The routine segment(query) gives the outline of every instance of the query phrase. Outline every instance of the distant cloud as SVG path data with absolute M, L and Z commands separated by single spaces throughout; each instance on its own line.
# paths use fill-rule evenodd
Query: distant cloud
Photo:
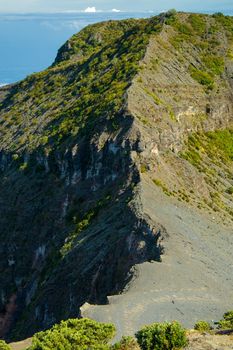
M 112 12 L 117 12 L 115 13 L 120 12 L 122 12 L 118 9 L 114 9 L 116 8 L 112 9 Z
M 70 20 L 66 21 L 53 22 L 49 21 L 42 21 L 40 24 L 41 26 L 46 27 L 54 31 L 60 31 L 64 29 L 64 28 L 68 28 L 72 30 L 78 31 L 87 25 L 88 23 L 81 21 L 73 20 Z
M 87 7 L 84 11 L 84 12 L 89 13 L 93 13 L 97 12 L 96 9 L 96 7 Z

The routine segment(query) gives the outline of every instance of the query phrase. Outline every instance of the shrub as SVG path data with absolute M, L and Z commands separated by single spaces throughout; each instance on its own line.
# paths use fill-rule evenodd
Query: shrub
M 205 321 L 199 320 L 201 321 L 196 322 L 195 326 L 194 324 L 194 329 L 199 331 L 201 332 L 210 331 L 211 329 L 211 327 L 209 323 Z
M 202 60 L 205 65 L 210 72 L 215 75 L 219 75 L 223 73 L 225 65 L 224 60 L 222 57 L 220 57 L 213 55 L 209 54 L 202 57 Z
M 88 319 L 71 319 L 67 321 L 62 321 L 61 323 L 54 326 L 49 330 L 35 334 L 32 340 L 32 345 L 28 350 L 46 350 L 50 349 L 57 350 L 75 350 L 73 349 L 85 350 L 92 349 L 105 350 L 109 349 L 107 343 L 114 337 L 115 333 L 115 327 L 111 324 L 99 323 L 95 321 Z
M 200 84 L 204 86 L 209 90 L 213 90 L 214 86 L 214 81 L 210 74 L 206 72 L 199 70 L 195 68 L 192 68 L 190 72 L 191 75 L 193 79 L 197 81 Z
M 5 341 L 1 340 L 0 341 L 0 350 L 10 350 L 11 349 L 9 345 L 8 344 L 7 345 Z
M 175 16 L 177 13 L 176 9 L 171 9 L 166 12 L 166 17 L 168 17 Z
M 124 336 L 120 341 L 112 346 L 111 350 L 140 350 L 139 344 L 137 343 L 136 339 L 130 336 Z
M 226 190 L 226 194 L 227 193 L 231 195 L 233 194 L 233 187 L 232 186 L 230 187 Z
M 173 322 L 171 323 L 155 323 L 151 325 L 143 327 L 140 331 L 136 333 L 136 337 L 140 346 L 142 350 L 165 350 L 180 349 L 187 345 L 187 341 L 186 332 L 178 322 Z
M 224 17 L 224 14 L 220 12 L 216 12 L 218 13 L 214 13 L 213 16 L 214 18 L 219 17 Z
M 146 173 L 148 169 L 146 164 L 141 164 L 141 168 L 140 169 L 141 173 Z
M 166 19 L 165 22 L 167 25 L 171 25 L 175 23 L 176 21 L 176 17 L 177 11 L 175 9 L 172 9 L 168 10 L 165 14 Z
M 191 14 L 188 19 L 188 20 L 192 27 L 195 31 L 197 34 L 201 35 L 205 32 L 206 28 L 206 24 L 205 19 L 202 15 L 195 14 Z
M 218 322 L 218 328 L 223 329 L 232 329 L 233 327 L 233 310 L 227 312 L 223 315 L 223 319 Z

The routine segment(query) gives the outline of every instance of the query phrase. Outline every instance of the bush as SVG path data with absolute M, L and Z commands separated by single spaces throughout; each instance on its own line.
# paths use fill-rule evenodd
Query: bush
M 191 75 L 193 79 L 197 81 L 200 84 L 204 86 L 209 90 L 213 90 L 214 86 L 214 81 L 212 77 L 211 77 L 209 73 L 199 70 L 195 68 L 192 68 L 190 72 Z
M 223 315 L 223 319 L 218 322 L 218 328 L 223 329 L 232 329 L 233 327 L 233 310 L 227 312 Z
M 191 14 L 188 19 L 188 20 L 192 27 L 195 31 L 197 34 L 201 35 L 205 32 L 206 28 L 206 24 L 204 16 L 196 14 Z
M 176 15 L 177 13 L 176 9 L 171 9 L 169 10 L 165 13 L 166 17 L 171 17 Z
M 218 13 L 214 13 L 213 16 L 214 18 L 219 17 L 224 17 L 224 14 L 220 12 L 216 12 Z
M 225 65 L 224 60 L 222 57 L 219 57 L 215 55 L 208 54 L 208 55 L 203 56 L 202 60 L 205 65 L 210 72 L 215 75 L 219 75 L 223 73 Z
M 173 322 L 171 323 L 155 323 L 151 325 L 143 327 L 140 331 L 136 333 L 136 337 L 140 346 L 142 350 L 165 350 L 180 349 L 187 345 L 187 341 L 186 332 L 178 322 Z
M 167 25 L 171 25 L 175 23 L 176 22 L 176 18 L 177 12 L 175 9 L 172 9 L 168 10 L 165 14 L 166 19 L 165 22 Z
M 8 344 L 7 345 L 5 341 L 1 340 L 0 341 L 0 350 L 10 350 L 11 349 L 9 345 Z
M 233 186 L 229 187 L 226 191 L 228 194 L 232 195 L 233 193 L 233 187 L 231 187 Z
M 210 331 L 211 329 L 211 327 L 209 323 L 205 321 L 199 320 L 201 321 L 199 321 L 195 324 L 194 329 L 199 331 L 201 332 Z
M 107 344 L 114 336 L 116 331 L 114 325 L 110 324 L 101 323 L 88 319 L 71 319 L 67 321 L 62 321 L 61 323 L 54 326 L 49 330 L 35 334 L 32 339 L 32 345 L 28 350 L 46 350 L 50 349 L 57 350 L 76 350 L 74 349 L 85 350 L 91 349 L 106 350 L 110 348 Z
M 111 350 L 140 350 L 139 344 L 137 342 L 135 338 L 128 336 L 124 336 L 120 341 L 112 346 Z

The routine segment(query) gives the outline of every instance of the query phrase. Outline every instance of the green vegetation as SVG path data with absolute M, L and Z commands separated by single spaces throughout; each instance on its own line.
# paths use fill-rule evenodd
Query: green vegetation
M 7 345 L 5 341 L 1 340 L 0 341 L 0 350 L 10 350 L 11 349 L 9 345 L 8 344 Z
M 222 130 L 218 130 L 205 133 L 197 133 L 189 136 L 187 144 L 187 150 L 180 155 L 194 165 L 198 167 L 198 166 L 202 160 L 204 155 L 208 156 L 210 158 L 219 162 L 220 161 L 227 163 L 233 161 L 233 129 L 226 129 Z
M 56 350 L 72 350 L 77 349 L 84 350 L 93 349 L 103 350 L 108 349 L 107 344 L 114 336 L 116 331 L 114 325 L 110 324 L 101 323 L 88 319 L 71 319 L 67 321 L 62 321 L 61 323 L 54 326 L 49 330 L 35 334 L 32 340 L 32 345 L 28 350 L 47 350 L 51 349 Z
M 111 350 L 140 350 L 140 348 L 135 338 L 134 338 L 130 336 L 124 336 L 118 343 L 114 344 L 111 348 Z
M 233 50 L 232 49 L 228 49 L 227 53 L 227 57 L 231 60 L 233 60 Z
M 186 42 L 191 43 L 194 45 L 200 45 L 200 38 L 198 38 L 203 36 L 206 30 L 206 16 L 202 15 L 194 14 L 196 15 L 192 14 L 184 21 L 182 19 L 182 15 L 173 15 L 171 20 L 166 21 L 166 23 L 170 25 L 175 29 L 177 33 L 170 40 L 173 46 L 177 49 L 182 51 L 182 45 Z
M 141 165 L 140 169 L 141 173 L 146 173 L 148 170 L 148 166 L 145 164 L 141 164 Z
M 205 55 L 202 57 L 202 61 L 207 69 L 208 69 L 208 71 L 214 75 L 218 75 L 222 74 L 224 70 L 225 64 L 223 57 L 219 57 L 214 55 L 208 54 L 209 55 Z
M 233 193 L 233 187 L 232 186 L 228 188 L 227 187 L 226 193 L 230 194 L 231 196 Z
M 232 16 L 225 16 L 221 13 L 217 13 L 213 15 L 213 17 L 220 26 L 225 29 L 228 37 L 232 40 L 233 38 L 233 20 Z
M 161 188 L 165 194 L 169 196 L 172 195 L 172 194 L 164 183 L 159 179 L 153 179 L 153 183 L 157 186 Z
M 174 322 L 170 323 L 155 323 L 151 325 L 143 327 L 140 331 L 136 333 L 136 337 L 140 346 L 142 350 L 167 350 L 180 349 L 187 345 L 187 341 L 186 332 L 181 326 L 178 322 Z
M 27 350 L 73 350 L 77 349 L 82 350 L 87 350 L 91 349 L 96 350 L 164 350 L 182 349 L 187 343 L 186 332 L 178 322 L 166 323 L 155 323 L 149 326 L 143 327 L 136 335 L 137 340 L 130 336 L 125 336 L 118 342 L 113 345 L 108 344 L 115 335 L 115 327 L 111 324 L 101 323 L 88 319 L 70 319 L 54 326 L 49 330 L 35 334 L 32 339 L 32 346 Z
M 72 249 L 75 239 L 77 238 L 80 233 L 88 227 L 93 219 L 97 214 L 97 212 L 96 210 L 92 210 L 85 214 L 85 215 L 83 219 L 76 224 L 76 227 L 74 231 L 66 238 L 66 242 L 65 243 L 62 247 L 60 251 L 61 255 L 64 256 Z M 74 216 L 74 220 L 76 221 L 76 219 Z
M 12 123 L 21 130 L 17 139 L 11 145 L 12 151 L 26 147 L 31 150 L 39 146 L 52 145 L 60 146 L 69 137 L 70 143 L 73 137 L 82 136 L 91 134 L 97 120 L 104 117 L 111 124 L 113 129 L 118 129 L 119 125 L 115 122 L 115 118 L 121 113 L 126 91 L 139 68 L 138 63 L 143 57 L 151 34 L 160 32 L 161 28 L 158 16 L 147 20 L 138 20 L 112 21 L 95 25 L 89 26 L 76 35 L 60 50 L 55 64 L 46 71 L 32 75 L 15 87 L 15 91 L 2 106 L 0 128 L 2 141 L 13 138 L 12 129 L 6 126 Z M 11 104 L 11 111 L 6 107 Z M 23 117 L 27 114 L 27 118 Z
M 224 212 L 232 217 L 233 213 L 230 207 L 225 202 L 232 199 L 228 196 L 233 194 L 233 188 L 227 184 L 231 184 L 232 178 L 233 152 L 233 130 L 229 128 L 228 129 L 218 130 L 204 133 L 204 132 L 195 133 L 189 136 L 185 146 L 185 150 L 179 154 L 180 156 L 185 159 L 194 166 L 202 173 L 209 188 L 209 198 L 203 196 L 203 203 L 216 212 Z M 221 181 L 221 178 L 225 178 L 226 183 Z
M 73 137 L 91 134 L 97 120 L 105 117 L 115 131 L 120 128 L 116 120 L 124 104 L 125 93 L 139 69 L 138 63 L 144 55 L 150 36 L 161 31 L 162 26 L 159 16 L 150 19 L 115 21 L 100 23 L 86 27 L 79 33 L 75 35 L 60 49 L 55 63 L 46 71 L 32 75 L 22 82 L 15 86 L 13 93 L 0 105 L 1 115 L 0 128 L 2 143 L 14 139 L 10 146 L 12 152 L 26 147 L 31 150 L 41 146 L 60 146 L 67 141 L 68 135 L 70 142 Z M 216 33 L 221 29 L 232 33 L 232 21 L 230 17 L 217 14 L 213 16 L 193 14 L 186 16 L 179 14 L 174 10 L 169 10 L 163 17 L 166 24 L 172 26 L 176 32 L 170 41 L 178 48 L 182 47 L 182 43 L 188 43 L 196 46 L 200 53 L 200 67 L 190 67 L 190 75 L 209 92 L 216 86 L 215 80 L 224 70 L 225 63 L 222 52 L 218 49 L 220 45 L 217 41 Z M 155 103 L 160 106 L 164 102 L 153 92 L 149 92 Z M 176 120 L 173 111 L 167 106 L 169 114 L 172 120 Z M 20 132 L 13 132 L 9 125 L 17 127 Z M 225 54 L 229 56 L 231 52 L 229 48 Z
M 206 139 L 206 150 L 209 155 L 212 156 L 216 155 L 219 156 L 222 161 L 227 161 L 225 162 L 233 161 L 233 130 L 231 129 L 225 129 L 223 130 L 218 130 L 211 132 L 206 133 L 207 138 Z
M 86 213 L 85 213 L 83 217 L 79 219 L 77 215 L 71 211 L 68 216 L 69 220 L 72 213 L 73 214 L 71 219 L 74 224 L 75 224 L 75 228 L 66 239 L 65 243 L 64 244 L 60 250 L 61 255 L 64 257 L 73 247 L 75 241 L 81 232 L 88 228 L 89 226 L 102 208 L 108 204 L 109 205 L 111 197 L 109 195 L 97 202 L 95 207 L 90 210 Z
M 203 321 L 202 320 L 198 321 L 194 326 L 194 329 L 199 331 L 202 332 L 210 331 L 211 330 L 211 326 L 210 325 L 207 321 Z
M 188 17 L 188 21 L 191 25 L 194 31 L 199 35 L 203 35 L 205 33 L 206 29 L 206 23 L 205 16 L 196 14 L 192 14 Z
M 168 22 L 175 29 L 176 33 L 170 39 L 171 44 L 184 55 L 188 52 L 187 45 L 195 46 L 200 53 L 200 58 L 195 66 L 190 65 L 189 72 L 193 79 L 205 87 L 207 93 L 208 92 L 214 89 L 216 85 L 215 83 L 217 76 L 221 75 L 224 71 L 225 65 L 225 61 L 218 35 L 219 31 L 221 30 L 229 32 L 230 28 L 232 29 L 233 20 L 226 19 L 227 24 L 220 26 L 220 22 L 222 21 L 222 16 L 220 16 L 220 20 L 214 21 L 211 16 L 192 14 L 187 17 L 182 15 L 173 17 L 173 21 Z M 229 56 L 229 51 L 225 53 L 225 56 Z
M 214 86 L 214 81 L 211 75 L 207 72 L 200 70 L 197 69 L 193 67 L 190 67 L 190 73 L 193 79 L 197 81 L 200 84 L 207 88 L 207 90 L 213 90 Z
M 163 103 L 163 102 L 155 93 L 150 91 L 146 88 L 144 88 L 144 90 L 148 96 L 149 94 L 150 98 L 151 96 L 156 105 L 162 105 Z
M 35 334 L 32 339 L 32 346 L 27 350 L 73 350 L 77 349 L 82 350 L 88 350 L 90 349 L 97 350 L 179 350 L 186 346 L 188 342 L 186 331 L 178 321 L 159 323 L 155 323 L 145 326 L 135 334 L 136 338 L 129 336 L 123 336 L 121 340 L 113 345 L 109 344 L 115 335 L 116 331 L 114 324 L 96 322 L 95 320 L 85 319 L 70 319 L 59 324 L 54 325 L 51 329 Z M 233 329 L 233 311 L 229 311 L 224 314 L 223 319 L 218 322 L 218 329 Z M 213 329 L 208 322 L 201 320 L 195 324 L 194 329 L 200 332 L 208 332 Z M 0 340 L 0 350 L 9 350 L 10 348 L 5 342 Z
M 165 24 L 170 25 L 171 25 L 176 22 L 177 18 L 177 11 L 175 9 L 172 9 L 168 10 L 165 14 Z
M 233 310 L 227 312 L 223 315 L 223 319 L 218 322 L 218 328 L 223 329 L 233 329 Z

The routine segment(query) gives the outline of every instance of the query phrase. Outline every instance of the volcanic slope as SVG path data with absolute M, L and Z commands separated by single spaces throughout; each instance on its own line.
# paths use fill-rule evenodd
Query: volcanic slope
M 73 37 L 60 49 L 53 65 L 45 71 L 31 76 L 19 83 L 0 89 L 0 177 L 0 244 L 0 336 L 13 339 L 21 339 L 64 319 L 84 314 L 99 319 L 117 321 L 119 330 L 124 334 L 133 332 L 139 325 L 153 321 L 178 318 L 190 325 L 200 318 L 216 319 L 232 306 L 233 188 L 233 97 L 233 18 L 217 14 L 212 16 L 169 12 L 149 19 L 139 20 L 111 21 L 89 26 Z M 104 304 L 99 306 L 89 306 L 89 304 Z

